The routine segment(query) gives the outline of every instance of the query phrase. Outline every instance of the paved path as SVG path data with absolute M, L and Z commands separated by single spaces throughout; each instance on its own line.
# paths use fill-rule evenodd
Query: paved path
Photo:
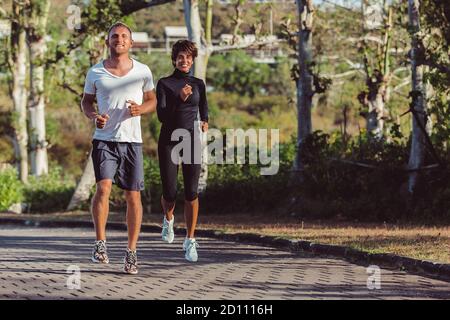
M 450 283 L 408 274 L 398 271 L 381 270 L 381 290 L 368 290 L 367 285 L 368 274 L 365 267 L 352 264 L 342 260 L 295 254 L 266 247 L 234 243 L 208 238 L 199 238 L 199 261 L 195 264 L 185 261 L 180 237 L 176 238 L 173 244 L 164 244 L 157 233 L 142 233 L 139 252 L 140 272 L 136 277 L 121 273 L 123 255 L 126 244 L 126 231 L 109 231 L 108 246 L 111 263 L 107 265 L 92 264 L 89 259 L 93 241 L 93 231 L 88 229 L 48 228 L 34 228 L 11 226 L 0 226 L 0 299 L 194 299 L 250 299 L 254 300 L 277 299 L 287 300 L 296 299 L 392 299 L 439 298 L 450 299 Z M 79 266 L 81 276 L 80 289 L 68 289 L 66 281 L 75 279 L 73 273 L 66 273 L 70 266 Z M 69 282 L 76 285 L 76 281 Z

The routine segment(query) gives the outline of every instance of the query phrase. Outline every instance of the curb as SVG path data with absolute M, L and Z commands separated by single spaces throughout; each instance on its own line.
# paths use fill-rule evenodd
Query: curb
M 266 236 L 248 233 L 242 233 L 230 234 L 210 229 L 200 229 L 195 231 L 198 236 L 215 238 L 227 241 L 232 241 L 250 244 L 258 244 L 298 253 L 305 252 L 321 256 L 325 256 L 343 259 L 355 264 L 366 266 L 373 264 L 386 268 L 395 269 L 444 281 L 450 282 L 450 264 L 438 263 L 430 261 L 410 258 L 387 253 L 370 253 L 343 246 L 336 245 L 322 244 L 301 240 L 292 240 L 271 236 Z M 92 221 L 78 220 L 63 220 L 59 221 L 43 220 L 32 220 L 16 218 L 0 218 L 0 225 L 10 224 L 27 226 L 32 227 L 47 227 L 54 228 L 58 227 L 75 228 L 93 228 Z M 160 225 L 142 224 L 141 231 L 159 233 L 161 229 Z M 127 230 L 126 224 L 118 222 L 108 222 L 107 228 L 118 230 Z M 185 228 L 175 228 L 175 234 L 185 234 Z

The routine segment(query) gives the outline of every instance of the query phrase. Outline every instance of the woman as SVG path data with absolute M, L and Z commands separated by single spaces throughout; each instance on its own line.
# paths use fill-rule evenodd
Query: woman
M 162 239 L 171 244 L 174 239 L 174 213 L 177 189 L 177 179 L 179 163 L 179 157 L 172 157 L 172 149 L 181 142 L 171 140 L 172 133 L 177 129 L 184 129 L 185 134 L 180 140 L 190 139 L 190 150 L 183 150 L 183 153 L 188 151 L 189 160 L 185 161 L 186 154 L 182 155 L 182 169 L 185 195 L 184 212 L 186 223 L 186 238 L 183 244 L 186 259 L 191 262 L 196 262 L 198 258 L 197 249 L 198 245 L 194 236 L 199 207 L 197 190 L 201 167 L 201 162 L 199 134 L 199 122 L 202 132 L 208 132 L 208 108 L 204 81 L 194 77 L 189 74 L 198 52 L 194 43 L 187 40 L 180 40 L 173 45 L 171 59 L 175 69 L 172 75 L 159 80 L 157 87 L 157 114 L 162 125 L 158 145 L 159 164 L 163 191 L 161 203 L 164 214 L 162 234 Z

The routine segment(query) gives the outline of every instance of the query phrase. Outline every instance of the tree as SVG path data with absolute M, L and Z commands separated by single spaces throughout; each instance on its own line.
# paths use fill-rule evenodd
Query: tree
M 448 150 L 450 131 L 450 106 L 449 102 L 450 92 L 450 8 L 447 0 L 423 0 L 420 7 L 421 15 L 421 31 L 418 35 L 420 41 L 418 46 L 421 50 L 417 58 L 427 67 L 424 76 L 432 87 L 433 92 L 432 96 L 427 94 L 427 111 L 434 118 L 432 140 L 436 147 L 441 150 Z
M 426 94 L 424 86 L 424 65 L 427 61 L 425 52 L 420 20 L 420 0 L 408 0 L 409 31 L 411 38 L 411 46 L 410 55 L 412 74 L 412 90 L 410 94 L 412 100 L 410 110 L 412 113 L 412 122 L 411 147 L 409 161 L 409 168 L 412 170 L 409 176 L 408 185 L 408 190 L 410 194 L 414 194 L 418 187 L 419 171 L 424 164 L 426 147 L 432 147 L 426 131 L 427 115 L 427 109 Z M 433 65 L 433 67 L 439 69 L 438 65 L 433 63 L 428 60 L 428 65 Z
M 391 5 L 385 0 L 370 1 L 362 0 L 363 22 L 363 36 L 361 46 L 361 50 L 363 54 L 363 61 L 366 74 L 366 82 L 367 90 L 360 93 L 358 98 L 365 109 L 362 113 L 366 120 L 366 124 L 367 132 L 378 139 L 383 138 L 385 117 L 385 105 L 388 97 L 389 83 L 392 75 L 390 65 L 390 46 L 392 34 L 392 19 L 393 11 Z M 375 34 L 381 31 L 381 35 L 379 37 Z M 375 43 L 375 46 L 369 44 L 369 41 L 371 44 Z
M 8 64 L 12 81 L 10 88 L 10 92 L 13 102 L 13 118 L 14 138 L 18 147 L 16 149 L 16 158 L 19 163 L 18 167 L 20 180 L 26 184 L 28 180 L 28 149 L 27 114 L 27 91 L 25 83 L 26 79 L 27 63 L 26 28 L 26 2 L 13 0 L 12 5 L 12 10 L 10 18 L 11 22 L 11 31 L 8 52 Z
M 44 77 L 45 71 L 45 60 L 47 49 L 45 37 L 46 36 L 48 15 L 50 7 L 50 0 L 37 0 L 30 1 L 30 5 L 27 11 L 27 41 L 30 53 L 30 90 L 29 103 L 30 125 L 31 173 L 37 176 L 48 173 L 48 168 L 47 145 L 45 127 L 45 102 L 44 87 L 45 81 Z
M 298 18 L 298 67 L 297 90 L 297 151 L 294 163 L 294 171 L 298 173 L 302 172 L 304 168 L 304 164 L 302 158 L 302 154 L 306 138 L 312 133 L 312 124 L 311 115 L 312 99 L 314 94 L 313 89 L 313 75 L 311 69 L 312 65 L 312 32 L 314 12 L 314 8 L 312 0 L 297 0 Z

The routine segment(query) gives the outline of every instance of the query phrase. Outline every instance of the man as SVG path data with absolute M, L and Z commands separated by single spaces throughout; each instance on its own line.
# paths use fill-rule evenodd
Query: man
M 144 189 L 144 178 L 140 116 L 147 113 L 154 112 L 156 108 L 156 101 L 152 73 L 147 66 L 129 57 L 129 51 L 133 44 L 131 29 L 123 23 L 119 22 L 111 26 L 108 31 L 106 44 L 110 51 L 109 57 L 91 68 L 87 74 L 83 97 L 81 105 L 86 116 L 94 121 L 96 128 L 93 139 L 93 145 L 92 156 L 96 180 L 96 192 L 92 201 L 92 212 L 96 235 L 96 240 L 92 256 L 92 261 L 98 263 L 109 263 L 106 247 L 106 225 L 109 209 L 109 197 L 113 183 L 125 191 L 127 207 L 128 246 L 124 260 L 124 272 L 131 274 L 138 274 L 136 249 L 142 220 L 142 207 L 140 191 Z M 98 110 L 93 105 L 96 99 Z

